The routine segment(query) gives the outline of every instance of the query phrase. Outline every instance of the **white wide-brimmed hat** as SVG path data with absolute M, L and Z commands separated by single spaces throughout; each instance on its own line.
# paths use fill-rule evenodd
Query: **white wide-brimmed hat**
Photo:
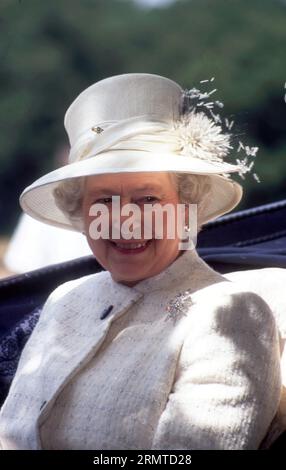
M 211 196 L 206 210 L 204 224 L 228 212 L 236 206 L 241 199 L 243 191 L 241 185 L 231 179 L 229 174 L 235 172 L 244 173 L 250 169 L 240 160 L 236 160 L 236 164 L 226 162 L 225 158 L 231 149 L 231 134 L 223 130 L 219 116 L 215 114 L 211 102 L 205 103 L 203 97 L 209 97 L 208 93 L 202 94 L 195 88 L 188 90 L 184 89 L 177 83 L 160 75 L 145 73 L 129 73 L 109 77 L 99 81 L 85 89 L 72 103 L 65 114 L 64 123 L 69 139 L 70 145 L 69 163 L 39 178 L 24 190 L 20 197 L 20 204 L 23 210 L 33 217 L 43 222 L 72 230 L 81 230 L 62 211 L 56 204 L 53 192 L 60 182 L 69 179 L 110 173 L 151 172 L 169 172 L 186 173 L 211 176 Z

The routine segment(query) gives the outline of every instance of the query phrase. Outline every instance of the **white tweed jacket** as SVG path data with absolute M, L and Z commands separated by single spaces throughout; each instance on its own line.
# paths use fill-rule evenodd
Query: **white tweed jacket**
M 185 252 L 164 271 L 131 287 L 113 281 L 109 272 L 104 271 L 65 283 L 53 291 L 46 302 L 38 322 L 23 350 L 9 393 L 0 411 L 0 443 L 2 449 L 43 449 L 39 430 L 41 425 L 53 410 L 56 399 L 67 384 L 98 352 L 113 321 L 128 312 L 144 298 L 144 316 L 138 328 L 129 328 L 129 334 L 121 337 L 126 358 L 132 358 L 132 351 L 139 349 L 142 359 L 132 371 L 132 381 L 129 368 L 124 363 L 119 371 L 121 388 L 114 400 L 120 411 L 112 414 L 112 426 L 119 429 L 118 442 L 106 437 L 105 449 L 151 449 L 172 450 L 217 449 L 258 449 L 278 409 L 281 391 L 280 351 L 277 327 L 270 307 L 260 296 L 227 279 L 211 268 L 201 258 L 195 250 Z M 175 296 L 186 291 L 188 295 L 182 306 L 184 310 L 175 321 L 167 315 L 166 307 Z M 130 397 L 134 397 L 139 408 L 141 396 L 145 401 L 138 414 L 130 413 Z M 107 375 L 105 394 L 101 399 L 101 406 L 110 402 Z M 113 304 L 113 310 L 104 318 L 100 319 L 103 309 Z M 87 417 L 84 410 L 77 429 L 84 427 Z M 102 423 L 98 422 L 98 428 L 93 432 L 101 432 Z

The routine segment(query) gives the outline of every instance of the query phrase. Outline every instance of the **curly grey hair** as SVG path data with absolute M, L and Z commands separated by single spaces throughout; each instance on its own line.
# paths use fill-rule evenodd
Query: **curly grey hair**
M 211 192 L 211 181 L 209 175 L 197 175 L 185 173 L 171 173 L 179 198 L 180 204 L 197 204 L 197 234 L 202 228 L 204 217 L 205 209 L 208 203 Z M 83 226 L 82 219 L 82 208 L 84 188 L 84 177 L 69 179 L 62 182 L 55 188 L 53 192 L 56 204 L 61 211 L 65 214 L 72 224 L 74 223 L 78 226 Z

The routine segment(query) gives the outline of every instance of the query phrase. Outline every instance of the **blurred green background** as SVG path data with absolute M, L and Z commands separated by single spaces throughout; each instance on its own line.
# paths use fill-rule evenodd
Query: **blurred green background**
M 215 77 L 216 98 L 224 103 L 223 115 L 235 120 L 236 126 L 233 130 L 246 144 L 259 146 L 255 168 L 261 182 L 257 183 L 251 175 L 247 175 L 243 182 L 239 176 L 234 178 L 245 186 L 245 195 L 237 210 L 285 198 L 286 174 L 286 87 L 285 53 L 286 49 L 286 2 L 281 0 L 168 0 L 165 5 L 150 7 L 157 1 L 131 0 L 51 0 L 47 2 L 36 0 L 0 0 L 0 140 L 0 235 L 9 236 L 20 214 L 18 199 L 20 192 L 36 178 L 53 168 L 55 153 L 60 146 L 68 143 L 63 124 L 64 113 L 69 105 L 82 90 L 96 81 L 111 75 L 133 72 L 155 73 L 169 77 L 185 88 L 197 87 L 201 80 Z

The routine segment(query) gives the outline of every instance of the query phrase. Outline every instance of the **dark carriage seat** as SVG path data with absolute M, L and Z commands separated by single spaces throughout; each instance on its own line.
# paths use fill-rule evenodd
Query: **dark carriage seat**
M 197 250 L 201 257 L 213 268 L 231 280 L 242 282 L 250 289 L 262 296 L 270 306 L 275 316 L 281 337 L 281 348 L 283 349 L 286 336 L 286 296 L 284 292 L 286 280 L 286 199 L 277 202 L 231 213 L 205 225 L 203 229 L 198 236 L 197 245 Z M 0 281 L 0 406 L 7 394 L 16 369 L 21 352 L 41 313 L 41 308 L 51 291 L 64 282 L 99 271 L 103 269 L 92 255 L 67 262 L 49 266 L 23 274 L 10 277 Z M 271 449 L 277 449 L 286 447 L 286 431 L 272 444 Z M 284 347 L 284 356 L 286 352 Z

